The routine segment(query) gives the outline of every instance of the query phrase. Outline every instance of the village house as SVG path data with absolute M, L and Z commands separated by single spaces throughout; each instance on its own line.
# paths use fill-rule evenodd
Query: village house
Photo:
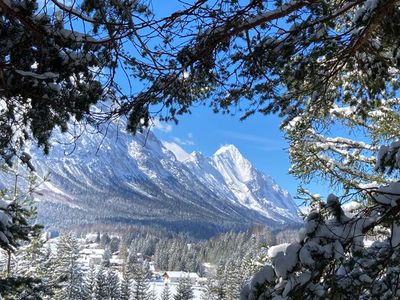
M 200 278 L 198 274 L 196 273 L 191 272 L 175 271 L 165 271 L 162 276 L 164 284 L 165 283 L 175 283 L 179 282 L 180 279 L 185 277 L 189 277 L 192 284 L 195 285 L 197 284 Z

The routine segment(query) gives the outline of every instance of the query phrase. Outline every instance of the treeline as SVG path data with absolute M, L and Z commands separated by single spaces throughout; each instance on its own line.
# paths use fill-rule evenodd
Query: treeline
M 243 223 L 236 221 L 221 219 L 204 215 L 197 215 L 194 210 L 192 215 L 190 214 L 176 216 L 173 212 L 182 208 L 171 206 L 167 212 L 158 208 L 153 208 L 149 205 L 138 205 L 142 200 L 127 195 L 126 197 L 116 197 L 109 194 L 94 192 L 91 194 L 83 196 L 84 191 L 79 191 L 80 199 L 79 207 L 71 207 L 66 204 L 49 202 L 45 201 L 37 203 L 38 211 L 38 217 L 37 222 L 53 229 L 77 227 L 81 226 L 96 227 L 99 223 L 119 226 L 124 227 L 150 227 L 171 233 L 177 234 L 184 232 L 196 238 L 203 239 L 209 238 L 232 229 L 236 231 L 245 230 L 251 226 L 251 222 L 244 221 Z M 107 203 L 98 199 L 108 199 Z
M 108 233 L 101 234 L 101 245 L 106 248 L 112 247 L 111 252 L 120 251 L 120 255 L 126 255 L 126 253 L 141 253 L 145 256 L 152 258 L 159 269 L 164 270 L 171 270 L 191 272 L 196 272 L 200 274 L 204 274 L 204 262 L 217 266 L 221 265 L 225 266 L 230 261 L 241 261 L 248 257 L 253 258 L 260 254 L 263 248 L 277 244 L 277 242 L 282 243 L 294 241 L 297 236 L 297 228 L 289 228 L 274 232 L 262 225 L 251 227 L 253 228 L 240 232 L 227 232 L 206 240 L 197 240 L 185 234 L 173 234 L 144 227 L 135 227 L 134 230 L 129 230 L 128 227 L 121 231 L 122 227 L 111 225 L 100 225 L 99 227 L 91 226 L 90 230 L 102 229 L 119 236 L 118 238 L 110 239 Z M 88 230 L 81 230 L 80 234 L 87 234 Z M 116 239 L 118 239 L 118 249 L 115 247 Z

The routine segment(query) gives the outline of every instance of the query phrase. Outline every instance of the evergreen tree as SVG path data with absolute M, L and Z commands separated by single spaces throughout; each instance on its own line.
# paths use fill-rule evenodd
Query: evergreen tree
M 323 112 L 317 117 L 318 112 L 312 113 L 306 111 L 298 116 L 296 121 L 283 128 L 290 143 L 290 156 L 292 163 L 290 172 L 307 184 L 314 179 L 323 179 L 327 181 L 333 186 L 340 186 L 347 190 L 354 189 L 359 190 L 372 182 L 383 184 L 394 180 L 393 176 L 387 176 L 375 171 L 376 154 L 382 141 L 395 141 L 398 135 L 395 129 L 400 127 L 400 119 L 398 115 L 398 108 L 400 101 L 397 97 L 386 99 L 378 107 L 364 108 L 362 114 L 352 113 L 356 108 L 356 104 L 332 104 L 329 116 L 325 116 Z M 333 127 L 343 127 L 339 136 L 329 129 Z M 314 121 L 310 123 L 310 118 Z
M 107 299 L 113 300 L 117 300 L 121 299 L 120 296 L 120 287 L 119 282 L 118 275 L 110 269 L 109 269 L 107 273 L 107 289 L 108 297 Z
M 126 262 L 127 259 L 129 254 L 128 251 L 128 250 L 124 242 L 121 242 L 119 245 L 119 252 L 118 257 L 125 261 Z
M 72 269 L 71 270 L 70 277 L 71 279 L 66 281 L 64 284 L 62 292 L 61 291 L 60 296 L 58 299 L 73 300 L 83 300 L 87 299 L 89 295 L 84 282 L 84 278 L 82 273 L 80 269 L 78 268 L 74 268 Z
M 130 252 L 129 257 L 128 255 L 127 261 L 124 267 L 124 271 L 128 279 L 131 280 L 135 271 L 135 270 L 140 264 L 137 256 L 136 253 L 134 253 Z
M 1 26 L 4 30 L 0 47 L 0 59 L 3 66 L 0 94 L 2 110 L 0 120 L 0 156 L 9 163 L 12 156 L 19 156 L 25 140 L 34 140 L 47 152 L 50 146 L 48 141 L 54 128 L 59 127 L 63 133 L 68 129 L 68 122 L 71 117 L 81 121 L 90 114 L 90 106 L 98 101 L 120 96 L 114 76 L 120 56 L 124 44 L 135 39 L 138 23 L 133 16 L 140 15 L 150 22 L 150 11 L 141 3 L 133 3 L 129 5 L 122 1 L 106 1 L 96 2 L 85 0 L 78 3 L 71 2 L 70 6 L 55 0 L 51 5 L 46 1 L 12 1 L 0 2 L 0 8 L 2 12 Z M 127 48 L 125 55 L 131 57 Z
M 134 300 L 143 300 L 149 298 L 149 290 L 148 275 L 149 277 L 148 269 L 142 261 L 138 261 L 136 257 L 132 255 L 128 261 L 128 272 L 130 272 L 132 280 L 132 288 L 131 295 Z
M 248 279 L 255 273 L 260 269 L 260 267 L 258 263 L 258 259 L 256 257 L 255 258 L 253 253 L 248 253 L 244 258 L 241 263 L 241 269 L 243 273 L 243 278 L 245 282 Z
M 395 95 L 398 90 L 396 70 L 400 63 L 397 58 L 399 5 L 397 1 L 357 1 L 349 3 L 345 1 L 277 1 L 273 2 L 217 0 L 212 6 L 206 0 L 177 8 L 178 12 L 157 20 L 143 4 L 124 5 L 121 1 L 104 1 L 98 6 L 91 0 L 69 6 L 57 5 L 56 13 L 76 18 L 86 25 L 87 32 L 79 34 L 74 30 L 63 35 L 63 21 L 52 15 L 36 18 L 32 17 L 39 11 L 49 11 L 31 4 L 21 8 L 18 2 L 3 6 L 4 16 L 3 27 L 9 29 L 3 52 L 6 67 L 4 76 L 11 79 L 3 84 L 1 98 L 14 100 L 8 109 L 10 117 L 4 119 L 5 125 L 12 123 L 13 111 L 29 109 L 21 124 L 31 124 L 31 130 L 41 143 L 48 138 L 53 127 L 58 125 L 64 128 L 69 116 L 77 114 L 79 120 L 87 112 L 88 105 L 116 91 L 112 75 L 120 60 L 129 63 L 132 74 L 149 83 L 147 88 L 133 95 L 124 95 L 122 106 L 110 112 L 116 115 L 129 114 L 128 129 L 134 131 L 148 125 L 151 119 L 151 104 L 165 106 L 163 119 L 174 120 L 180 115 L 189 111 L 192 104 L 211 100 L 211 107 L 216 111 L 232 112 L 239 105 L 243 119 L 255 113 L 280 113 L 287 125 L 305 111 L 311 113 L 304 129 L 313 122 L 312 114 L 328 116 L 334 104 L 352 104 L 361 117 L 367 115 L 364 109 L 381 105 L 387 95 Z M 106 93 L 102 94 L 98 77 L 90 71 L 94 67 L 109 70 Z M 170 32 L 166 39 L 154 34 L 152 42 L 140 43 L 140 31 L 148 32 L 150 25 L 155 32 Z M 122 49 L 129 41 L 134 41 L 141 55 L 132 55 L 129 47 Z M 68 78 L 77 76 L 90 85 L 76 85 Z M 49 41 L 43 44 L 37 35 L 43 36 L 44 27 Z M 46 128 L 40 128 L 43 117 L 52 121 Z M 17 42 L 12 39 L 14 31 L 21 32 L 21 39 Z M 63 59 L 62 53 L 75 53 L 74 59 Z M 23 105 L 35 95 L 32 108 Z M 8 137 L 11 126 L 1 126 Z M 111 37 L 121 43 L 108 43 Z M 44 59 L 39 53 L 52 53 Z M 275 29 L 278 23 L 283 24 L 281 30 Z M 100 37 L 95 43 L 99 47 L 89 47 Z M 124 53 L 124 58 L 119 57 L 118 53 Z M 81 68 L 76 69 L 77 59 Z M 35 109 L 41 112 L 36 116 Z
M 146 299 L 151 300 L 157 300 L 157 295 L 154 289 L 152 289 L 148 294 L 148 298 Z
M 243 282 L 242 275 L 242 271 L 239 267 L 237 263 L 233 261 L 229 261 L 225 268 L 224 277 L 225 284 L 224 288 L 224 292 L 225 296 L 224 299 L 231 300 L 235 300 L 239 298 L 239 297 Z
M 194 292 L 193 294 L 192 284 L 189 277 L 181 277 L 179 281 L 176 292 L 173 298 L 175 300 L 189 300 L 194 298 Z
M 88 299 L 91 300 L 95 300 L 96 292 L 96 272 L 94 266 L 92 265 L 86 275 L 86 281 L 85 279 L 87 289 Z
M 224 266 L 221 264 L 220 264 L 217 269 L 216 277 L 215 280 L 216 282 L 215 287 L 215 291 L 216 299 L 221 300 L 226 299 L 226 278 L 224 274 Z
M 79 247 L 77 239 L 72 234 L 66 234 L 61 236 L 57 246 L 57 253 L 53 260 L 52 269 L 52 276 L 54 284 L 59 284 L 61 288 L 56 292 L 55 299 L 75 300 L 79 299 L 83 299 L 87 296 L 87 292 L 80 267 L 78 263 L 79 253 Z
M 22 248 L 18 250 L 16 254 L 18 263 L 15 267 L 15 273 L 21 276 L 25 276 L 36 277 L 44 279 L 48 279 L 49 275 L 48 270 L 48 265 L 50 262 L 50 256 L 51 254 L 48 248 L 45 247 L 45 240 L 40 236 L 36 236 L 31 239 L 29 244 Z
M 324 203 L 319 197 L 313 196 L 311 205 L 313 210 L 305 218 L 305 226 L 299 235 L 299 240 L 288 245 L 285 250 L 271 252 L 271 260 L 256 273 L 248 284 L 242 291 L 240 299 L 252 299 L 260 297 L 268 299 L 282 297 L 290 299 L 314 299 L 318 298 L 335 299 L 391 299 L 396 298 L 400 290 L 396 284 L 400 271 L 398 267 L 400 236 L 400 227 L 397 220 L 398 208 L 400 201 L 400 182 L 394 182 L 362 195 L 372 204 L 368 208 L 359 205 L 352 214 L 348 214 L 343 208 L 337 196 L 331 194 Z M 379 154 L 377 167 L 384 171 L 388 168 L 399 168 L 400 150 L 399 143 L 394 143 L 388 147 L 383 147 Z M 377 235 L 378 239 L 369 245 L 363 244 L 367 237 Z
M 106 271 L 104 268 L 104 266 L 101 266 L 98 271 L 96 277 L 95 297 L 95 299 L 107 299 L 109 290 L 108 285 Z
M 104 251 L 102 258 L 102 265 L 107 268 L 110 267 L 110 260 L 112 257 L 111 251 L 110 250 L 108 246 L 107 246 Z
M 211 278 L 207 278 L 207 283 L 206 281 L 205 289 L 201 296 L 201 300 L 214 300 L 218 299 L 216 294 L 215 281 L 215 280 Z
M 42 231 L 42 226 L 38 225 L 32 225 L 31 219 L 35 216 L 36 212 L 31 200 L 31 196 L 37 186 L 36 178 L 30 175 L 25 168 L 19 168 L 17 164 L 13 169 L 6 166 L 0 166 L 0 171 L 4 182 L 12 182 L 13 186 L 9 188 L 3 188 L 0 192 L 0 251 L 4 251 L 5 261 L 5 272 L 4 276 L 0 276 L 0 295 L 6 298 L 21 297 L 31 294 L 32 298 L 37 297 L 41 297 L 47 292 L 48 288 L 47 284 L 43 284 L 42 280 L 45 276 L 44 269 L 46 257 L 41 248 L 40 236 Z M 21 250 L 25 256 L 20 262 L 22 268 L 19 268 L 19 264 L 12 264 L 13 257 L 24 243 L 27 246 L 25 250 Z M 28 162 L 29 155 L 25 154 L 26 161 Z M 28 244 L 32 239 L 32 245 Z
M 101 241 L 100 242 L 102 247 L 105 249 L 106 249 L 108 245 L 109 246 L 111 239 L 108 233 L 104 233 L 101 237 Z
M 168 270 L 169 262 L 169 258 L 168 251 L 171 252 L 172 250 L 167 239 L 164 239 L 159 242 L 156 246 L 155 253 L 154 257 L 156 265 L 159 266 L 160 269 L 164 270 Z
M 118 251 L 119 249 L 120 243 L 120 239 L 116 237 L 112 237 L 110 241 L 109 247 L 111 254 L 112 254 Z
M 161 295 L 161 299 L 159 300 L 171 300 L 172 298 L 171 292 L 168 284 L 165 284 Z
M 129 300 L 131 295 L 131 289 L 130 291 L 131 283 L 131 277 L 127 272 L 125 266 L 123 273 L 123 277 L 121 283 L 120 296 L 121 300 Z
M 100 232 L 97 232 L 96 239 L 95 238 L 95 243 L 100 244 L 101 240 L 101 237 Z

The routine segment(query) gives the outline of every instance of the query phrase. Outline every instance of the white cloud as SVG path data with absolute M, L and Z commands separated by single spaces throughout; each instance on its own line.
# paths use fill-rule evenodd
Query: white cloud
M 172 125 L 171 125 L 167 123 L 159 121 L 161 120 L 155 119 L 154 119 L 151 127 L 157 130 L 168 133 L 172 131 L 173 128 Z
M 182 162 L 186 160 L 190 157 L 190 154 L 189 154 L 177 144 L 173 142 L 170 142 L 162 141 L 162 143 L 164 146 L 166 148 L 174 154 L 177 159 L 178 160 Z
M 195 144 L 190 138 L 188 139 L 182 139 L 178 137 L 173 137 L 174 142 L 180 145 L 186 146 L 184 145 L 191 146 L 195 145 Z
M 281 150 L 288 146 L 286 145 L 285 145 L 284 141 L 277 139 L 275 139 L 267 138 L 255 135 L 239 133 L 238 132 L 221 130 L 219 132 L 221 133 L 225 136 L 234 139 L 246 142 L 252 143 L 254 148 L 260 149 L 266 151 L 270 151 Z

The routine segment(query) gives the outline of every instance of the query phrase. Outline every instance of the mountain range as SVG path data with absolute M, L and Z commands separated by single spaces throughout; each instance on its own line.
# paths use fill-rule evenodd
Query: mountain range
M 123 224 L 159 226 L 174 231 L 185 231 L 199 237 L 207 237 L 222 231 L 242 229 L 255 224 L 265 224 L 273 228 L 299 222 L 298 209 L 288 192 L 284 190 L 270 177 L 257 170 L 240 152 L 234 145 L 225 145 L 220 148 L 210 158 L 197 152 L 182 156 L 176 145 L 160 141 L 152 131 L 132 135 L 112 122 L 106 129 L 99 132 L 92 127 L 86 128 L 75 142 L 70 146 L 55 145 L 49 155 L 45 156 L 42 151 L 33 147 L 28 148 L 40 178 L 49 172 L 51 180 L 40 186 L 35 195 L 38 207 L 38 221 L 53 229 L 78 225 L 93 224 Z M 66 144 L 64 136 L 56 134 L 52 143 Z

